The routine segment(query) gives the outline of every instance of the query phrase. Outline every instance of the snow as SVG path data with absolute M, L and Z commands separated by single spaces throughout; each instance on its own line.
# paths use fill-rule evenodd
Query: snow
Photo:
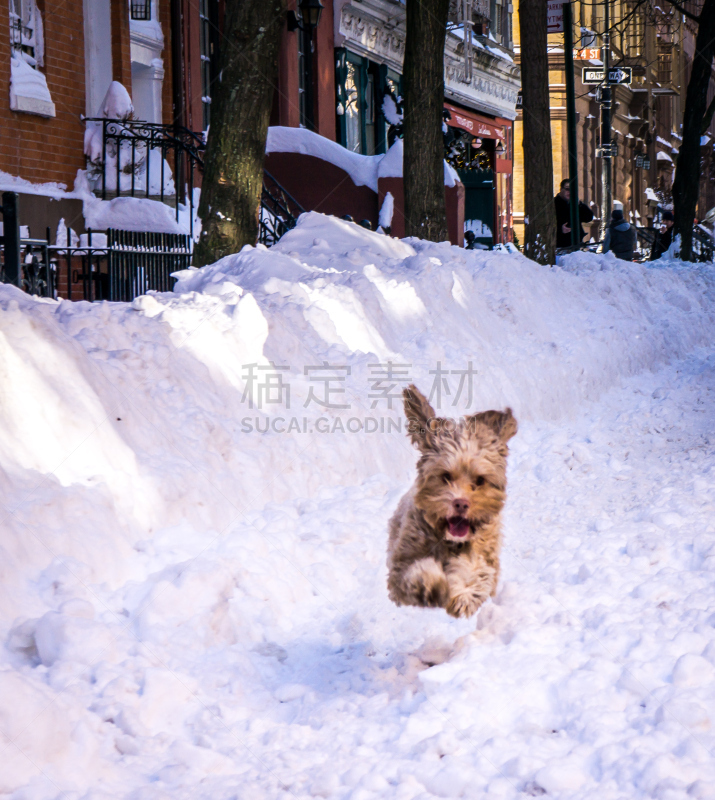
M 55 117 L 55 107 L 50 94 L 44 74 L 32 66 L 24 59 L 12 53 L 11 59 L 10 82 L 10 106 L 12 110 L 36 114 L 47 117 Z
M 656 155 L 657 162 L 658 161 L 667 161 L 672 163 L 672 160 L 671 156 L 666 153 L 662 151 L 658 151 Z
M 148 800 L 311 797 L 359 800 L 447 797 L 600 799 L 711 798 L 715 790 L 713 711 L 715 699 L 714 478 L 713 433 L 715 279 L 711 266 L 662 261 L 654 268 L 585 252 L 565 257 L 562 267 L 543 267 L 513 255 L 386 237 L 348 222 L 309 212 L 274 248 L 250 247 L 207 268 L 182 272 L 174 293 L 146 295 L 129 304 L 53 302 L 0 285 L 0 387 L 0 640 L 0 730 L 4 739 L 0 794 L 35 800 Z M 476 366 L 472 409 L 513 406 L 521 427 L 511 446 L 502 575 L 498 593 L 473 620 L 453 620 L 442 611 L 393 607 L 385 594 L 386 522 L 414 475 L 416 456 L 403 431 L 380 432 L 379 420 L 401 419 L 400 402 L 371 404 L 372 367 L 388 360 L 409 366 L 409 377 L 429 392 L 437 362 L 453 370 Z M 346 411 L 305 403 L 323 362 L 343 368 Z M 290 384 L 290 409 L 246 384 L 247 364 Z M 462 413 L 465 400 L 455 408 L 443 397 L 443 414 Z M 364 426 L 350 434 L 351 418 Z
M 356 185 L 365 185 L 378 192 L 378 177 L 403 177 L 403 141 L 397 138 L 387 153 L 374 156 L 364 156 L 348 150 L 335 142 L 306 129 L 277 126 L 273 126 L 268 129 L 266 153 L 277 152 L 301 153 L 322 159 L 339 167 L 349 174 Z M 458 174 L 450 165 L 445 162 L 445 185 L 450 187 L 459 181 Z
M 385 195 L 380 209 L 378 223 L 383 229 L 391 228 L 394 209 L 394 198 L 391 192 L 388 191 Z
M 646 187 L 645 192 L 647 200 L 651 201 L 660 202 L 658 197 L 653 189 L 649 187 Z

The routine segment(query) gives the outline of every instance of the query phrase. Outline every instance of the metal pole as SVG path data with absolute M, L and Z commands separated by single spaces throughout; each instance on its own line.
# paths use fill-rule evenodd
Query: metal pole
M 307 24 L 303 21 L 304 44 L 305 50 L 305 80 L 306 84 L 305 88 L 306 102 L 306 126 L 310 131 L 315 131 L 314 116 L 313 81 L 313 26 Z
M 570 211 L 571 245 L 574 249 L 578 249 L 582 245 L 579 212 L 578 179 L 578 159 L 576 127 L 575 93 L 573 47 L 573 30 L 572 7 L 571 2 L 565 2 L 563 6 L 566 85 L 567 119 L 569 181 L 570 195 Z
M 604 0 L 604 23 L 603 46 L 604 80 L 601 95 L 601 132 L 602 166 L 601 226 L 601 240 L 605 237 L 606 230 L 610 221 L 612 205 L 611 119 L 612 93 L 609 77 L 610 67 L 610 0 Z
M 22 288 L 21 250 L 19 220 L 19 195 L 14 192 L 3 192 L 2 197 L 4 262 L 5 281 Z

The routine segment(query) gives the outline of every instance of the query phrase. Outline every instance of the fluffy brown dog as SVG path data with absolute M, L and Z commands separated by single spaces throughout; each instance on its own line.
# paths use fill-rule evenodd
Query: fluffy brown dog
M 491 410 L 463 418 L 458 422 L 437 418 L 427 399 L 412 385 L 402 392 L 411 440 L 422 454 L 417 466 L 418 474 L 415 484 L 401 500 L 389 526 L 388 561 L 388 587 L 390 598 L 398 605 L 438 606 L 456 617 L 472 615 L 496 589 L 499 573 L 499 554 L 501 543 L 501 513 L 506 497 L 506 472 L 507 442 L 517 431 L 517 423 L 510 408 L 503 412 Z

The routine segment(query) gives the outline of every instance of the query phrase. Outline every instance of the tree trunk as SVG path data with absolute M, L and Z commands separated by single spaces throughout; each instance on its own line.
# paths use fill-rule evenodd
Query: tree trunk
M 705 0 L 700 14 L 692 68 L 687 90 L 683 121 L 683 139 L 677 159 L 673 191 L 675 224 L 675 233 L 681 236 L 680 258 L 691 261 L 693 228 L 699 192 L 701 165 L 700 140 L 703 123 L 707 107 L 707 97 L 715 51 L 715 0 Z
M 207 145 L 199 211 L 202 222 L 202 232 L 194 252 L 193 263 L 200 266 L 213 262 L 226 255 L 237 252 L 246 244 L 255 244 L 257 240 L 266 138 L 277 74 L 277 61 L 280 41 L 286 18 L 286 0 L 226 0 L 223 35 L 219 59 L 220 80 L 217 85 L 211 108 L 211 122 Z
M 524 186 L 525 198 L 525 233 L 524 254 L 541 263 L 553 264 L 556 238 L 556 222 L 553 191 L 553 175 L 552 146 L 549 103 L 549 85 L 547 39 L 547 0 L 520 0 L 519 6 L 523 115 Z
M 409 0 L 406 4 L 406 39 L 403 77 L 404 81 L 405 112 L 403 125 L 404 135 L 404 159 L 403 168 L 406 235 L 436 241 L 448 240 L 444 180 L 444 148 L 442 127 L 444 100 L 444 52 L 449 0 Z

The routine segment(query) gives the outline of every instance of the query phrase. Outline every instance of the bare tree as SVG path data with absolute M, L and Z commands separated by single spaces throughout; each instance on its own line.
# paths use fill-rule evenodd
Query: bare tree
M 220 80 L 211 106 L 211 122 L 207 145 L 199 214 L 202 220 L 202 232 L 192 260 L 197 267 L 207 264 L 257 241 L 266 139 L 278 69 L 277 62 L 281 35 L 286 17 L 286 0 L 226 0 L 224 26 L 219 59 Z
M 523 136 L 525 199 L 525 231 L 524 254 L 542 263 L 553 263 L 554 259 L 556 235 L 556 221 L 553 192 L 553 176 L 552 143 L 550 122 L 547 38 L 547 0 L 520 0 L 519 9 L 523 111 Z
M 689 18 L 699 23 L 690 78 L 688 83 L 683 120 L 682 141 L 677 158 L 673 189 L 675 232 L 681 236 L 680 256 L 684 260 L 692 260 L 693 224 L 695 217 L 699 193 L 701 165 L 700 140 L 702 135 L 710 124 L 715 106 L 715 100 L 708 109 L 707 97 L 711 79 L 713 58 L 715 54 L 715 0 L 704 0 L 699 15 L 693 15 L 680 2 L 667 1 Z
M 444 54 L 449 0 L 409 0 L 406 4 L 406 37 L 404 67 L 404 86 L 405 110 L 403 126 L 404 134 L 404 163 L 403 168 L 406 235 L 442 242 L 448 238 L 444 182 L 444 146 L 442 128 L 444 100 Z

